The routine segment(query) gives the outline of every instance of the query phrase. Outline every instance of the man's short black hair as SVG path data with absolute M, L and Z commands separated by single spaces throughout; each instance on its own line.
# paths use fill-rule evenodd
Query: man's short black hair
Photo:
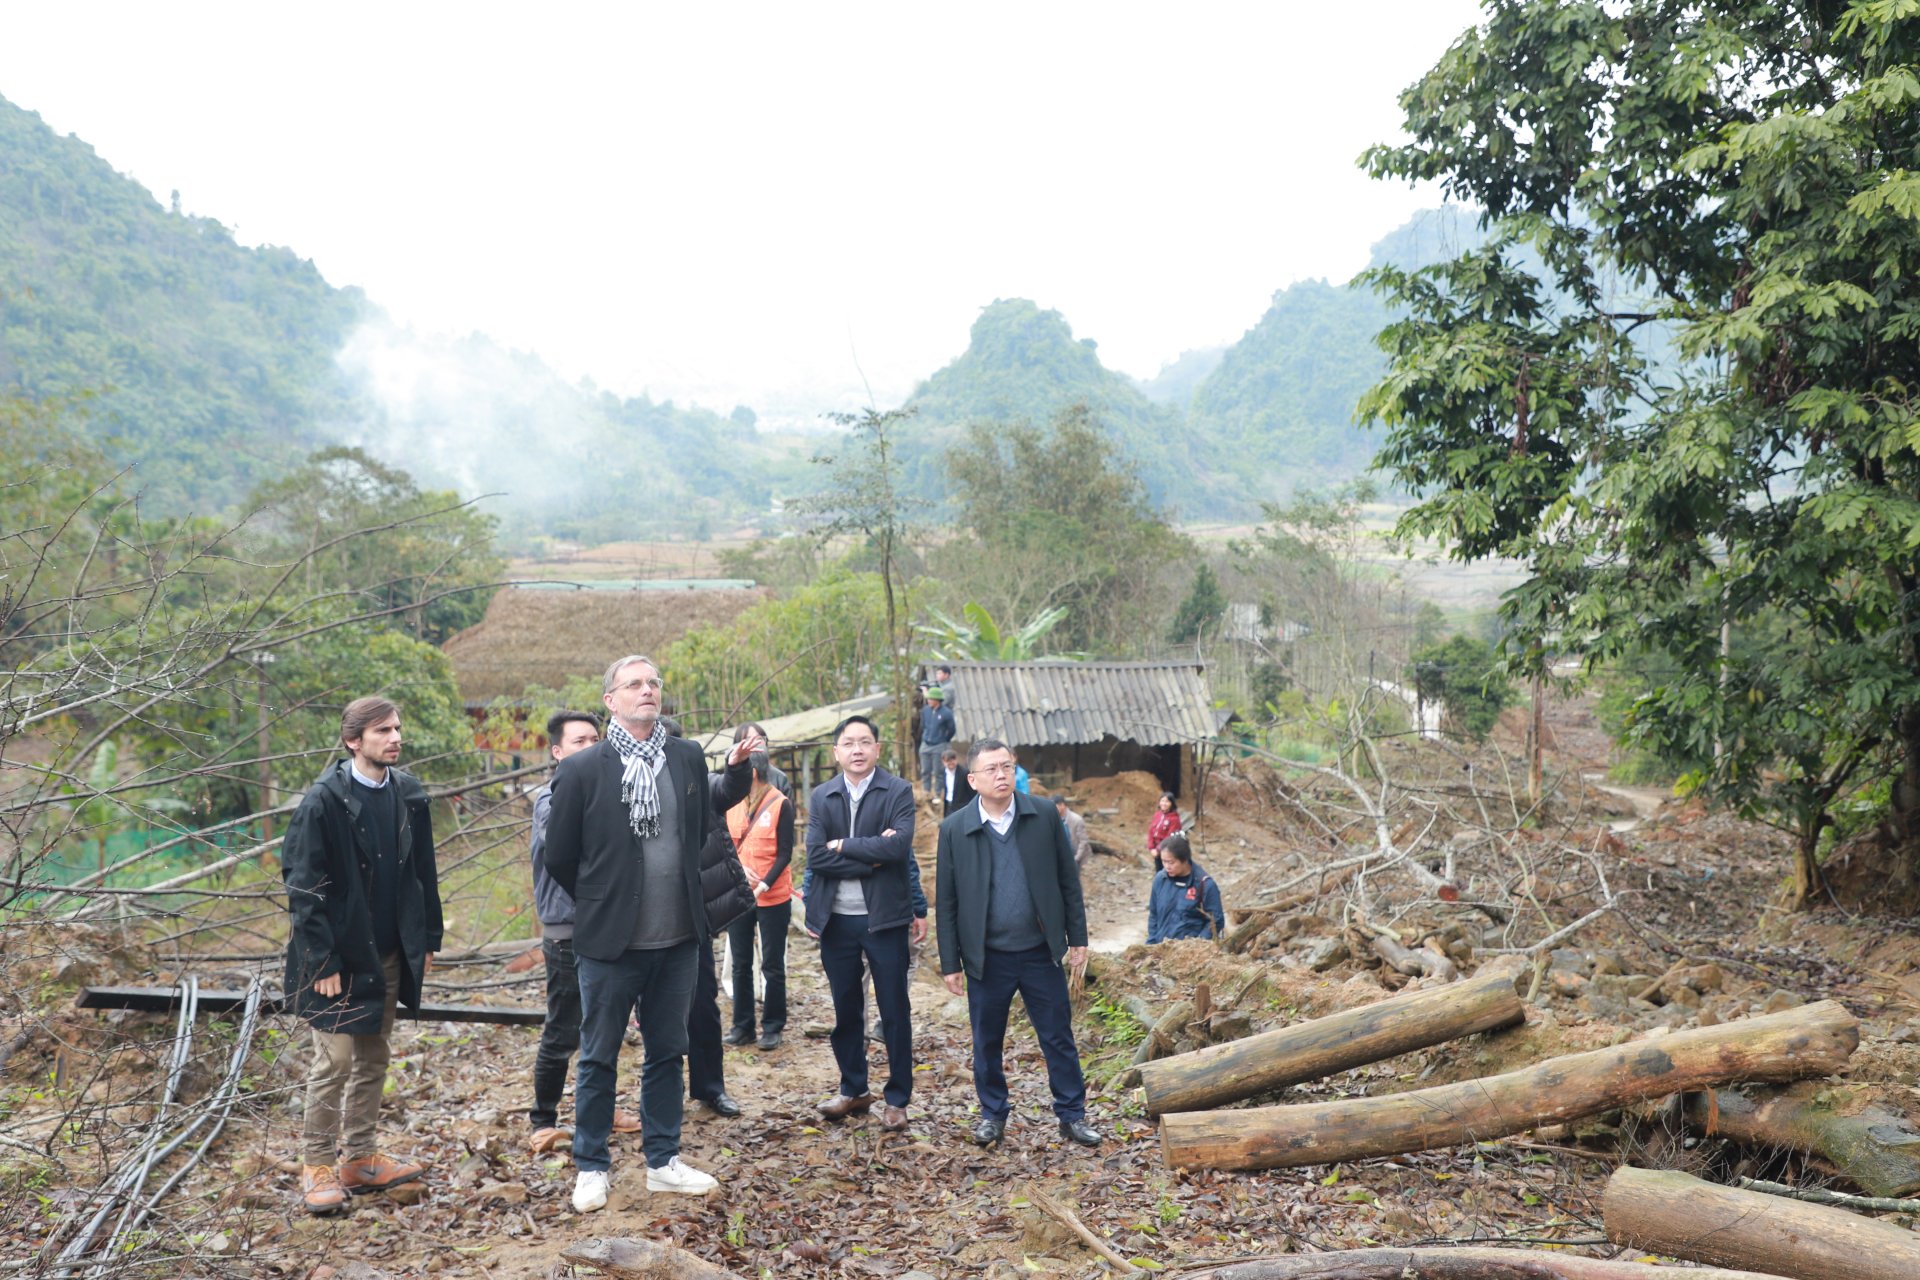
M 997 738 L 987 737 L 975 740 L 971 745 L 966 760 L 967 769 L 969 773 L 973 772 L 976 763 L 980 756 L 995 750 L 1005 750 L 1012 754 L 1012 749 L 1003 741 Z
M 599 717 L 589 712 L 567 709 L 563 709 L 552 714 L 546 723 L 546 735 L 550 743 L 556 743 L 563 737 L 568 724 L 576 722 L 591 724 L 597 733 L 603 728 Z
M 668 736 L 678 738 L 683 737 L 683 731 L 679 722 L 673 717 L 661 716 L 658 721 Z
M 935 668 L 936 674 L 943 674 L 951 677 L 952 671 L 950 666 L 943 664 Z
M 1068 808 L 1068 801 L 1064 794 L 1057 794 L 1052 797 L 1053 802 L 1056 807 L 1063 809 Z
M 845 718 L 835 727 L 831 740 L 836 743 L 848 727 L 857 724 L 865 726 L 876 740 L 880 740 L 880 735 L 873 721 L 865 715 L 855 714 Z

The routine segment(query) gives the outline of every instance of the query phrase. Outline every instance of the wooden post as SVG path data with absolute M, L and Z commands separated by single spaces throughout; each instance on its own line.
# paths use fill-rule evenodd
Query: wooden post
M 1840 1003 L 1825 1001 L 1782 1012 L 1552 1059 L 1499 1076 L 1394 1095 L 1326 1103 L 1163 1115 L 1160 1120 L 1164 1158 L 1169 1166 L 1246 1170 L 1334 1163 L 1487 1140 L 1590 1115 L 1643 1100 L 1736 1081 L 1781 1081 L 1829 1074 L 1843 1067 L 1860 1040 L 1858 1024 Z
M 1524 1021 L 1524 1007 L 1516 992 L 1513 971 L 1489 970 L 1463 982 L 1400 994 L 1362 1007 L 1144 1064 L 1141 1069 L 1148 1115 L 1201 1111 L 1479 1032 L 1516 1025 Z
M 1775 1274 L 1800 1280 L 1876 1280 L 1920 1276 L 1920 1234 L 1893 1224 L 1839 1209 L 1708 1183 L 1676 1171 L 1653 1171 L 1622 1167 L 1609 1180 L 1602 1207 L 1606 1236 L 1617 1244 L 1712 1265 L 1766 1267 Z

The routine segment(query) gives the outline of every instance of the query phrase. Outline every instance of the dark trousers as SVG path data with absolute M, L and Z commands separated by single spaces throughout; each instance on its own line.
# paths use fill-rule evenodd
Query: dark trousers
M 605 1171 L 611 1167 L 608 1147 L 617 1090 L 617 1060 L 629 1017 L 636 1011 L 644 1045 L 640 1106 L 645 1157 L 650 1168 L 662 1166 L 679 1153 L 682 1118 L 682 1059 L 688 1049 L 688 1018 L 698 964 L 698 945 L 692 940 L 659 950 L 628 950 L 611 962 L 576 956 L 582 1011 L 582 1043 L 576 1083 L 576 1127 L 572 1149 L 578 1170 Z
M 871 969 L 875 999 L 882 1020 L 889 1073 L 883 1094 L 887 1104 L 904 1108 L 911 1102 L 913 1069 L 907 925 L 869 932 L 866 915 L 832 914 L 820 938 L 822 963 L 831 991 L 835 1015 L 830 1040 L 841 1075 L 840 1093 L 852 1097 L 868 1093 L 869 1077 L 865 1029 L 864 970 Z
M 581 1020 L 581 995 L 571 939 L 547 939 L 542 942 L 547 978 L 547 1011 L 536 1053 L 534 1072 L 534 1102 L 528 1116 L 533 1129 L 557 1127 L 559 1107 L 571 1061 L 580 1044 Z
M 1008 1089 L 1003 1060 L 1005 1038 L 1012 999 L 1017 990 L 1021 996 L 1045 1057 L 1056 1117 L 1064 1121 L 1085 1119 L 1086 1087 L 1071 1025 L 1071 1001 L 1063 968 L 1054 962 L 1045 944 L 1018 953 L 987 949 L 981 980 L 968 980 L 967 989 L 973 1046 L 973 1078 L 983 1117 L 1004 1121 L 1009 1113 Z
M 725 1091 L 722 1034 L 715 956 L 711 939 L 703 935 L 699 943 L 698 965 L 688 1021 L 687 1079 L 688 1095 L 695 1100 L 712 1102 Z
M 785 953 L 792 908 L 791 900 L 772 906 L 759 906 L 727 926 L 732 955 L 731 976 L 733 995 L 732 1027 L 751 1036 L 755 1030 L 755 1005 L 753 993 L 753 963 L 756 932 L 758 937 L 764 987 L 762 1025 L 767 1032 L 783 1032 L 787 1017 Z

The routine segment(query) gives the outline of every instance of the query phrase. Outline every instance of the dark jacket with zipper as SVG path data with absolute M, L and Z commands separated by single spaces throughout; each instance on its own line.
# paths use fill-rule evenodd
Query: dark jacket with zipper
M 1191 938 L 1216 938 L 1226 930 L 1226 920 L 1218 884 L 1194 861 L 1188 876 L 1176 882 L 1164 869 L 1156 873 L 1151 889 L 1147 942 L 1152 943 Z
M 577 955 L 608 962 L 619 959 L 626 949 L 642 904 L 642 859 L 640 841 L 631 828 L 628 805 L 621 797 L 623 761 L 610 741 L 603 741 L 561 760 L 554 776 L 544 852 L 547 873 L 575 902 L 574 950 Z M 664 745 L 664 767 L 656 779 L 658 787 L 674 786 L 679 815 L 679 845 L 683 889 L 695 930 L 704 930 L 706 916 L 700 866 L 713 818 L 704 753 L 692 741 L 670 737 Z
M 754 909 L 756 903 L 750 880 L 741 864 L 725 818 L 726 813 L 750 794 L 753 775 L 749 761 L 743 760 L 710 779 L 710 797 L 715 818 L 701 857 L 702 894 L 705 911 L 700 919 L 705 921 L 711 936 L 716 937 L 736 918 Z
M 369 898 L 374 847 L 347 760 L 330 765 L 304 797 L 288 826 L 281 850 L 282 876 L 288 892 L 290 919 L 285 985 L 294 1013 L 322 1032 L 377 1035 L 383 1021 L 386 987 Z M 443 928 L 429 800 L 419 781 L 405 771 L 389 769 L 387 786 L 394 788 L 399 897 L 395 905 L 401 963 L 399 1001 L 417 1010 L 421 1002 L 426 956 L 442 948 Z M 322 997 L 313 984 L 335 974 L 342 976 L 341 995 Z
M 942 974 L 965 972 L 969 979 L 981 981 L 986 953 L 987 916 L 991 892 L 992 849 L 984 815 L 977 802 L 942 821 L 937 842 L 936 898 L 937 932 Z M 1015 811 L 1012 832 L 1040 928 L 1055 964 L 1063 959 L 1067 948 L 1087 945 L 1087 926 L 1080 876 L 1069 838 L 1052 802 L 1016 792 L 1010 797 Z
M 839 882 L 850 878 L 860 884 L 867 906 L 869 932 L 908 925 L 915 916 L 914 893 L 910 878 L 916 804 L 910 784 L 878 767 L 870 777 L 853 830 L 849 830 L 851 803 L 843 775 L 814 788 L 808 808 L 805 928 L 816 937 L 823 932 L 831 916 Z M 829 850 L 826 844 L 835 839 L 845 840 L 840 851 Z M 890 829 L 896 833 L 890 837 L 879 834 Z

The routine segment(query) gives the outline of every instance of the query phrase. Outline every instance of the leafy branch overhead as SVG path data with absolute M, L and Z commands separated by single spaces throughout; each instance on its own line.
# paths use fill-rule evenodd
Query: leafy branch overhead
M 1920 432 L 1912 394 L 1920 380 L 1920 223 L 1911 168 L 1920 138 L 1920 15 L 1911 4 L 1678 6 L 1644 0 L 1609 6 L 1529 0 L 1494 5 L 1401 100 L 1410 142 L 1373 148 L 1363 162 L 1375 176 L 1432 182 L 1484 211 L 1488 243 L 1453 260 L 1414 270 L 1378 268 L 1370 279 L 1404 315 L 1381 334 L 1390 367 L 1360 408 L 1388 430 L 1379 463 L 1419 499 L 1402 531 L 1445 541 L 1459 558 L 1515 557 L 1531 575 L 1502 605 L 1517 666 L 1538 670 L 1550 649 L 1580 652 L 1594 665 L 1651 653 L 1662 673 L 1626 716 L 1637 742 L 1677 759 L 1711 760 L 1694 781 L 1799 835 L 1798 897 L 1816 884 L 1818 857 L 1844 797 L 1880 787 L 1896 834 L 1920 839 Z

